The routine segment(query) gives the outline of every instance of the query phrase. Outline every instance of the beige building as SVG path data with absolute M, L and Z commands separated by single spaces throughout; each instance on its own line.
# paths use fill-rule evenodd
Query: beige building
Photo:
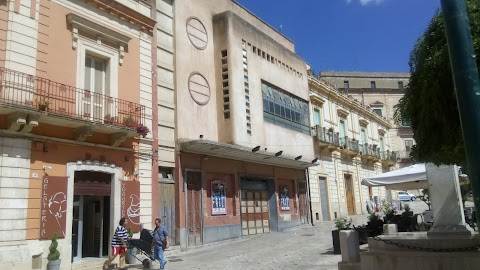
M 234 1 L 226 0 L 217 1 L 199 0 L 192 1 L 175 1 L 175 68 L 176 108 L 183 108 L 176 111 L 177 164 L 175 174 L 176 226 L 177 242 L 182 248 L 227 239 L 281 230 L 308 222 L 308 206 L 306 178 L 306 171 L 314 158 L 313 141 L 310 134 L 309 95 L 305 61 L 295 54 L 294 43 Z
M 309 77 L 310 105 L 312 131 L 315 146 L 316 166 L 309 169 L 309 175 L 313 222 L 329 220 L 349 215 L 366 214 L 366 200 L 374 200 L 378 202 L 392 199 L 390 192 L 382 187 L 369 188 L 360 184 L 363 178 L 373 176 L 390 170 L 396 165 L 397 159 L 396 153 L 391 150 L 390 130 L 393 125 L 388 121 L 357 100 L 340 92 L 330 84 L 320 79 Z
M 394 126 L 389 130 L 390 136 L 390 143 L 392 150 L 398 153 L 400 167 L 411 165 L 411 160 L 409 156 L 412 146 L 415 144 L 413 138 L 413 132 L 408 121 L 404 121 L 398 126 L 393 119 L 396 106 L 405 93 L 405 87 L 408 85 L 410 73 L 362 72 L 345 72 L 325 71 L 320 73 L 319 78 L 328 82 L 338 89 L 341 92 L 358 100 L 363 104 L 368 106 L 376 112 L 379 116 L 383 117 Z

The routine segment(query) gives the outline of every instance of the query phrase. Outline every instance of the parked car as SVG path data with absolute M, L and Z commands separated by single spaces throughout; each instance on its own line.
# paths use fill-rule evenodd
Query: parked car
M 402 201 L 414 201 L 416 200 L 416 196 L 413 194 L 411 194 L 406 191 L 399 191 L 398 194 L 398 198 Z

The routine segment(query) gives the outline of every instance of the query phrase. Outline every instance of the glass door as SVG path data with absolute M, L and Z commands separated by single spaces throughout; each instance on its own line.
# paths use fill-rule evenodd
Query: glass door
M 82 257 L 82 240 L 83 218 L 83 196 L 79 195 L 74 195 L 73 208 L 72 232 L 72 262 L 79 261 Z

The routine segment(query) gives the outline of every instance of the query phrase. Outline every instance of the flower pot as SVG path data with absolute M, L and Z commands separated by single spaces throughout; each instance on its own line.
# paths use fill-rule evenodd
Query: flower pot
M 134 264 L 138 263 L 138 260 L 133 256 L 137 254 L 137 248 L 133 247 L 127 249 L 126 259 L 126 263 L 129 264 Z
M 47 111 L 48 107 L 48 105 L 38 105 L 38 109 L 42 111 Z
M 60 259 L 58 260 L 48 261 L 47 268 L 47 270 L 59 270 L 60 268 L 61 261 Z
M 332 233 L 332 238 L 334 254 L 341 254 L 340 244 L 339 235 L 340 230 L 333 230 Z

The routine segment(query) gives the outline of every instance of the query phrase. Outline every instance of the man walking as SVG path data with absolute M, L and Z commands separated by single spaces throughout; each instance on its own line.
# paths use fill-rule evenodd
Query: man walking
M 112 254 L 107 261 L 106 260 L 103 266 L 103 269 L 107 269 L 109 268 L 111 263 L 115 258 L 118 255 L 120 255 L 119 263 L 119 267 L 122 268 L 124 263 L 126 250 L 127 246 L 127 235 L 128 237 L 127 231 L 124 226 L 128 223 L 127 222 L 125 218 L 121 218 L 119 222 L 119 225 L 116 229 L 112 241 L 111 247 L 112 245 Z
M 156 227 L 153 234 L 154 240 L 154 257 L 160 261 L 160 269 L 164 269 L 165 266 L 167 262 L 164 257 L 164 250 L 169 247 L 168 240 L 168 232 L 166 227 L 162 224 L 161 223 L 161 218 L 156 218 L 155 223 Z

